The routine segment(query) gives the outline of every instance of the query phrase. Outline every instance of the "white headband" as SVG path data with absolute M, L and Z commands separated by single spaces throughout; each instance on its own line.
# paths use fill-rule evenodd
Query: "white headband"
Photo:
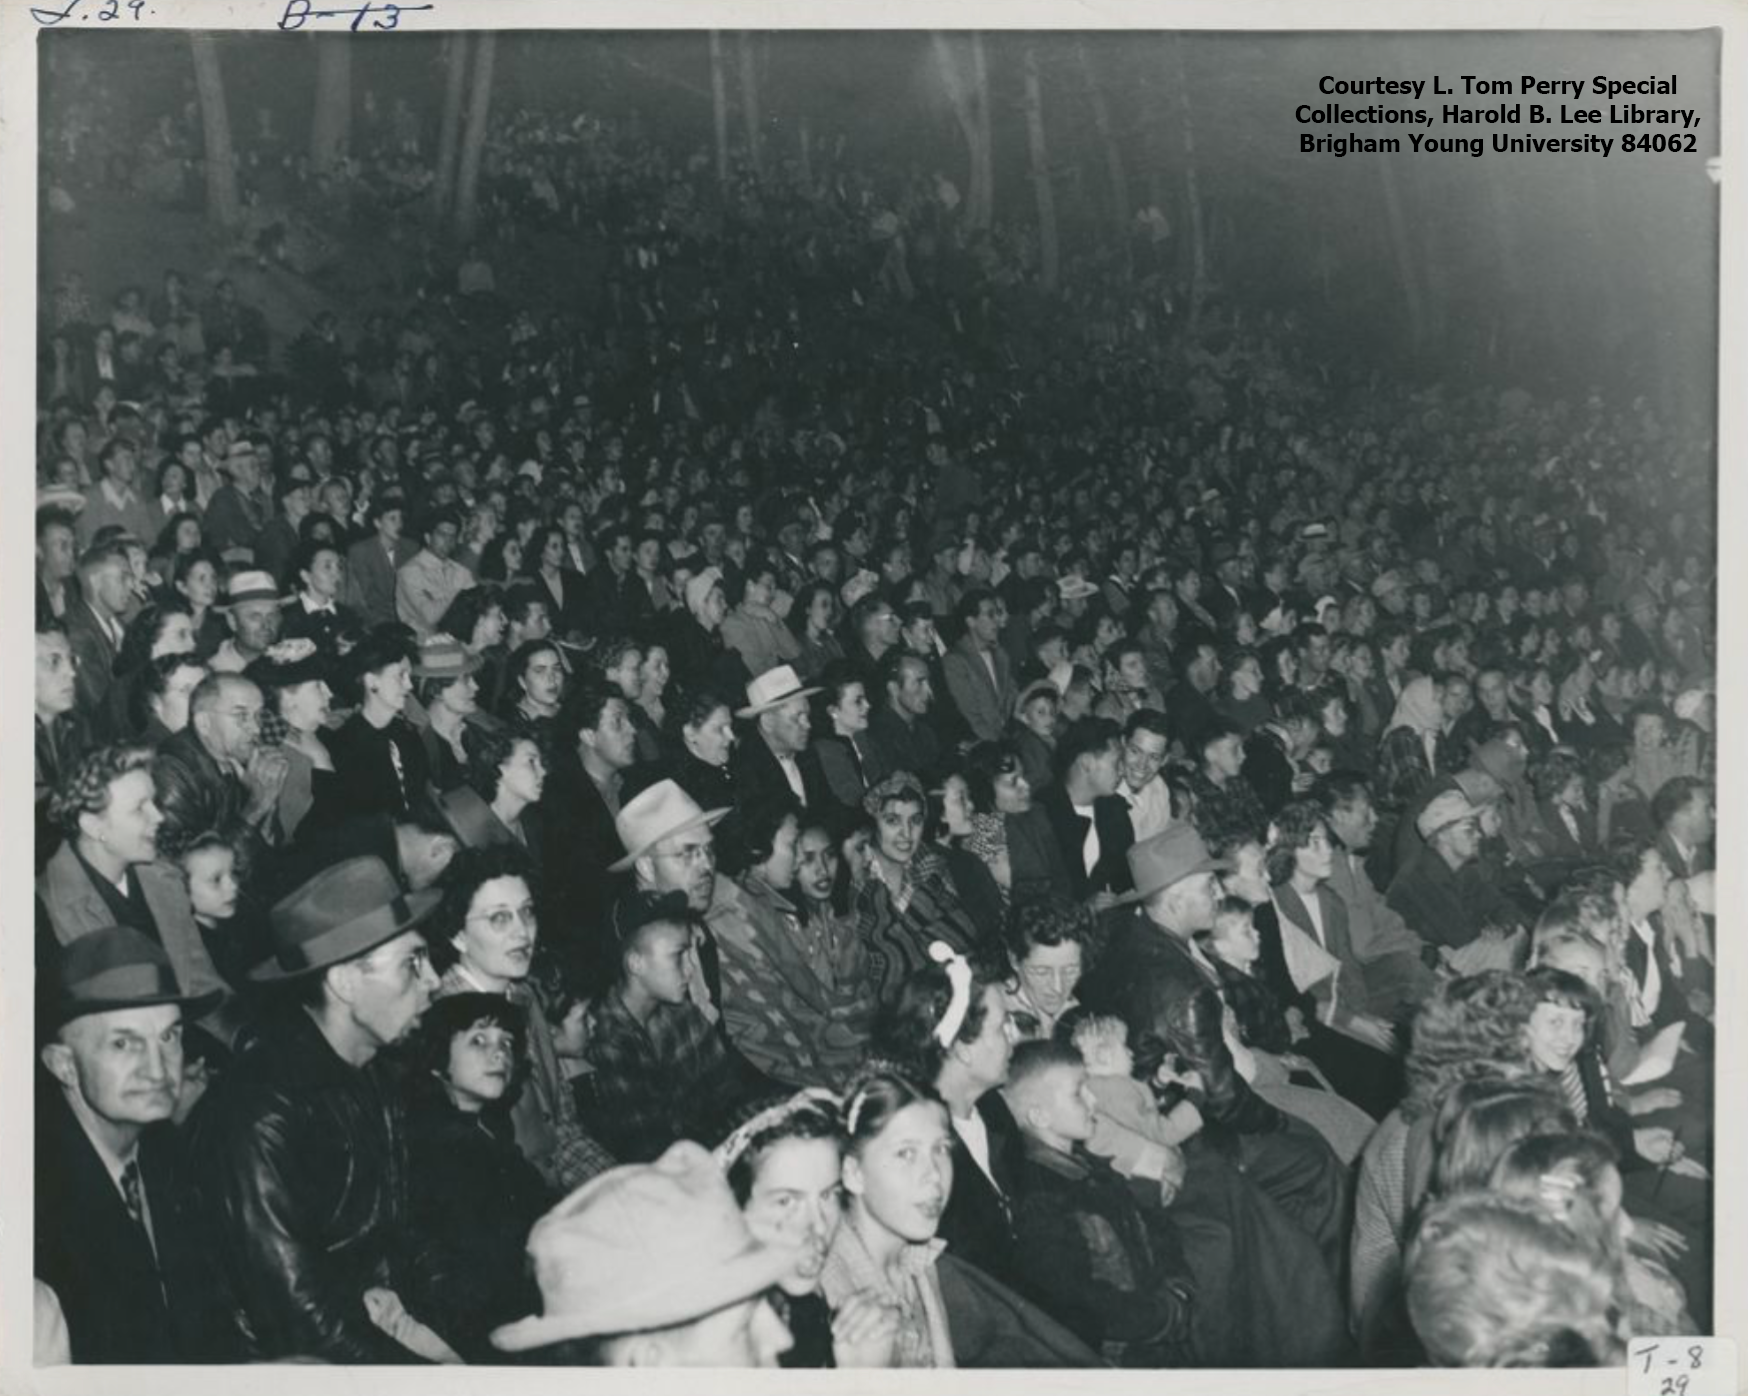
M 823 1107 L 835 1115 L 840 1106 L 839 1098 L 829 1090 L 815 1087 L 806 1089 L 758 1113 L 740 1125 L 713 1152 L 716 1162 L 726 1172 L 747 1149 L 756 1135 L 770 1129 L 804 1108 L 816 1105 Z
M 944 967 L 951 987 L 951 999 L 934 1033 L 936 1039 L 943 1048 L 951 1047 L 971 1007 L 972 970 L 967 960 L 944 941 L 936 940 L 929 947 L 930 959 Z

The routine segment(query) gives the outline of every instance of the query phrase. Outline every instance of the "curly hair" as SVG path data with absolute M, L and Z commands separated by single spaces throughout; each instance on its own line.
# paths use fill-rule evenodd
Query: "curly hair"
M 467 588 L 458 594 L 445 611 L 439 623 L 439 629 L 470 649 L 473 645 L 474 633 L 480 621 L 495 608 L 503 611 L 503 588 L 495 583 L 483 582 Z
M 1551 801 L 1559 795 L 1573 777 L 1585 777 L 1585 765 L 1575 752 L 1556 747 L 1532 765 L 1529 774 L 1530 783 L 1538 800 Z
M 420 1019 L 407 1051 L 407 1062 L 415 1083 L 431 1077 L 447 1078 L 454 1038 L 483 1023 L 506 1030 L 512 1037 L 512 1091 L 527 1062 L 527 1021 L 524 1009 L 501 993 L 466 992 L 435 999 Z M 502 1110 L 512 1094 L 506 1091 L 505 1099 L 495 1103 Z
M 483 885 L 498 878 L 514 877 L 522 879 L 537 899 L 539 894 L 538 882 L 528 855 L 518 844 L 501 844 L 475 849 L 463 849 L 457 853 L 440 878 L 441 901 L 436 913 L 428 924 L 426 937 L 433 965 L 441 973 L 446 972 L 459 958 L 451 939 L 459 934 L 466 921 L 475 896 Z
M 736 1110 L 724 1142 L 732 1141 L 749 1124 L 756 1126 L 743 1140 L 736 1141 L 736 1150 L 728 1161 L 724 1173 L 739 1206 L 746 1207 L 765 1156 L 779 1144 L 789 1139 L 822 1140 L 832 1143 L 841 1155 L 847 1141 L 840 1108 L 822 1096 L 816 1099 L 802 1096 L 767 1097 Z M 764 1116 L 770 1117 L 767 1123 L 755 1124 Z
M 539 748 L 539 738 L 521 723 L 507 722 L 490 728 L 471 723 L 465 725 L 462 732 L 463 747 L 467 757 L 466 778 L 469 786 L 489 804 L 496 799 L 504 765 L 508 763 L 519 743 L 528 742 Z
M 126 775 L 142 769 L 150 772 L 154 755 L 150 748 L 121 744 L 99 746 L 87 753 L 76 763 L 56 788 L 48 802 L 49 817 L 73 839 L 79 834 L 79 819 L 86 814 L 99 815 L 109 806 L 113 784 Z
M 1090 950 L 1097 939 L 1098 923 L 1087 907 L 1064 898 L 1051 896 L 1013 906 L 1006 920 L 1005 931 L 1009 961 L 1015 973 L 1033 949 L 1078 944 Z
M 1471 1192 L 1439 1201 L 1427 1210 L 1407 1251 L 1405 1273 L 1409 1316 L 1431 1359 L 1438 1365 L 1471 1367 L 1604 1366 L 1621 1354 L 1611 1315 L 1617 1291 L 1617 1273 L 1604 1247 L 1550 1220 L 1533 1204 L 1484 1192 Z
M 952 1001 L 952 987 L 946 968 L 933 962 L 906 977 L 895 998 L 883 1007 L 875 1022 L 872 1037 L 873 1051 L 915 1079 L 934 1085 L 950 1050 L 935 1035 Z M 954 1044 L 975 1042 L 982 1033 L 987 1016 L 986 990 L 1004 981 L 1004 969 L 974 962 L 969 1007 L 954 1039 Z
M 1293 874 L 1297 852 L 1308 846 L 1315 831 L 1321 827 L 1327 829 L 1327 819 L 1322 806 L 1314 800 L 1302 799 L 1290 802 L 1281 809 L 1272 822 L 1269 832 L 1272 836 L 1266 850 L 1265 871 L 1271 885 L 1284 884 Z
M 170 618 L 179 615 L 192 617 L 192 607 L 185 597 L 176 592 L 161 592 L 153 601 L 142 608 L 126 628 L 113 668 L 118 677 L 129 676 L 151 660 L 152 652 Z
M 1412 1023 L 1410 1045 L 1405 1065 L 1408 1089 L 1401 1106 L 1405 1119 L 1414 1120 L 1434 1110 L 1447 1090 L 1463 1081 L 1489 1076 L 1512 1078 L 1533 1070 L 1524 1034 L 1538 997 L 1523 974 L 1501 970 L 1490 970 L 1474 975 L 1439 982 L 1421 1006 Z

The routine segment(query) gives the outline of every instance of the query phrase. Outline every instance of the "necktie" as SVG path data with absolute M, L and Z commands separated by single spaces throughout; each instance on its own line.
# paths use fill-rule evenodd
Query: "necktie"
M 146 1219 L 142 1177 L 137 1158 L 125 1165 L 120 1176 L 120 1184 L 125 1204 L 155 1260 L 157 1253 L 154 1239 Z
M 1576 1062 L 1571 1062 L 1562 1072 L 1560 1084 L 1566 1099 L 1573 1111 L 1574 1115 L 1581 1124 L 1588 1120 L 1588 1105 L 1580 1070 Z

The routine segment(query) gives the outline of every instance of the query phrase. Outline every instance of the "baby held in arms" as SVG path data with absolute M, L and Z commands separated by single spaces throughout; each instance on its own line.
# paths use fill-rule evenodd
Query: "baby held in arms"
M 1070 1042 L 1086 1061 L 1089 1087 L 1098 1105 L 1093 1135 L 1086 1145 L 1089 1152 L 1108 1161 L 1125 1176 L 1158 1180 L 1165 1204 L 1174 1198 L 1184 1179 L 1185 1161 L 1179 1145 L 1196 1134 L 1202 1126 L 1202 1115 L 1188 1095 L 1204 1087 L 1199 1072 L 1175 1072 L 1171 1062 L 1161 1064 L 1150 1085 L 1133 1077 L 1134 1062 L 1124 1020 L 1073 1008 L 1058 1025 L 1057 1036 Z M 1165 1104 L 1154 1094 L 1156 1086 L 1165 1097 Z

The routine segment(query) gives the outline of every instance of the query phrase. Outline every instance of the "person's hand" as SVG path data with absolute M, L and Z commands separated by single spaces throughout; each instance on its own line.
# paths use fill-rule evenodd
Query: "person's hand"
M 1102 913 L 1116 904 L 1116 895 L 1107 889 L 1094 894 L 1089 903 L 1091 910 L 1096 914 Z
M 1289 1006 L 1284 1013 L 1289 1032 L 1290 1042 L 1297 1043 L 1303 1041 L 1311 1035 L 1301 1009 L 1296 1006 Z
M 832 1331 L 835 1362 L 839 1368 L 880 1368 L 893 1366 L 895 1340 L 898 1332 L 898 1311 L 894 1306 L 870 1293 L 862 1292 L 851 1296 L 833 1317 Z
M 1355 1015 L 1346 1025 L 1351 1035 L 1387 1054 L 1395 1054 L 1398 1046 L 1394 1027 L 1386 1020 L 1369 1015 Z
M 1632 1239 L 1642 1249 L 1661 1259 L 1668 1261 L 1676 1260 L 1688 1250 L 1688 1242 L 1680 1232 L 1667 1224 L 1634 1218 Z
M 281 749 L 257 747 L 246 768 L 245 781 L 252 794 L 246 816 L 252 824 L 263 818 L 275 808 L 289 772 L 291 762 Z
M 1636 1150 L 1641 1157 L 1653 1163 L 1660 1164 L 1672 1163 L 1682 1158 L 1682 1147 L 1671 1129 L 1661 1126 L 1650 1126 L 1634 1130 L 1633 1137 Z
M 1704 1165 L 1690 1157 L 1683 1156 L 1668 1165 L 1668 1171 L 1673 1174 L 1701 1181 L 1709 1180 L 1710 1174 Z
M 1680 1107 L 1683 1100 L 1682 1092 L 1676 1088 L 1658 1087 L 1630 1095 L 1627 1102 L 1629 1112 L 1636 1116 Z

